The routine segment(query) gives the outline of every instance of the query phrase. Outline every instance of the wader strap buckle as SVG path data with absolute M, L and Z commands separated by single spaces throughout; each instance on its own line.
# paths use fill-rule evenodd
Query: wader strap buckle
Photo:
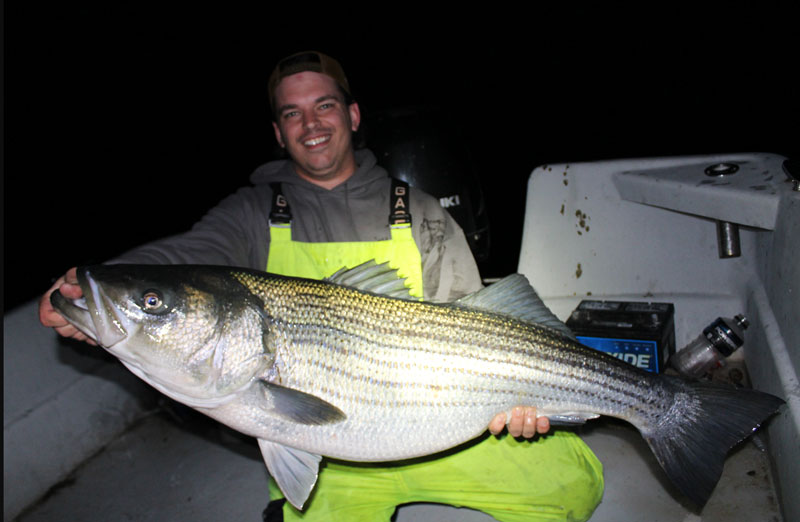
M 290 224 L 292 219 L 291 211 L 288 202 L 282 193 L 282 184 L 278 182 L 270 183 L 272 191 L 272 203 L 269 218 L 270 224 L 285 225 Z
M 412 221 L 411 218 L 408 193 L 409 187 L 408 183 L 398 179 L 392 178 L 390 201 L 390 209 L 389 222 L 390 226 L 407 224 L 410 225 Z

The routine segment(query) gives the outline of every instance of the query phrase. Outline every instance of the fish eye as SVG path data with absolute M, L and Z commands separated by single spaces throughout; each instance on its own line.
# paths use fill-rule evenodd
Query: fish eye
M 155 290 L 146 290 L 142 296 L 142 304 L 145 311 L 156 311 L 163 307 L 163 299 L 160 293 Z

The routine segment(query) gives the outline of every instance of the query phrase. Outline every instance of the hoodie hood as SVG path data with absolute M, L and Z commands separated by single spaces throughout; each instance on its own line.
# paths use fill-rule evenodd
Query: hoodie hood
M 291 208 L 292 216 L 292 238 L 298 241 L 309 242 L 333 242 L 386 240 L 391 236 L 388 224 L 390 192 L 391 183 L 387 171 L 378 166 L 375 155 L 368 149 L 355 150 L 357 168 L 353 175 L 344 182 L 330 190 L 310 182 L 297 175 L 292 160 L 273 161 L 258 168 L 250 178 L 256 189 L 267 189 L 271 195 L 269 184 L 279 182 Z

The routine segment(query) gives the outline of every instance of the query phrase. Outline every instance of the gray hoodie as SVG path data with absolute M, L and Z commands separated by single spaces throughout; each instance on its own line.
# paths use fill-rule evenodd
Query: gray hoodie
M 377 165 L 375 156 L 369 150 L 360 150 L 356 152 L 357 171 L 346 181 L 329 191 L 297 176 L 290 160 L 270 162 L 258 168 L 251 176 L 252 186 L 244 187 L 224 199 L 187 232 L 138 247 L 113 260 L 117 263 L 176 264 L 211 264 L 246 267 L 266 270 L 269 247 L 269 216 L 272 198 L 270 183 L 279 182 L 292 210 L 292 240 L 307 242 L 342 242 L 387 240 L 391 237 L 388 222 L 390 207 L 389 199 L 391 181 L 386 171 Z M 412 219 L 412 234 L 422 255 L 424 296 L 427 301 L 451 301 L 481 288 L 479 272 L 461 228 L 433 197 L 412 187 L 409 192 L 409 202 Z

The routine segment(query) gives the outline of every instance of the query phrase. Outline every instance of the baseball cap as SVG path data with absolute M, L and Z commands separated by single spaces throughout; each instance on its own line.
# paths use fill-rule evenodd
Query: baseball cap
M 268 87 L 270 103 L 274 106 L 274 95 L 276 87 L 283 78 L 300 72 L 311 71 L 327 75 L 337 82 L 347 95 L 351 95 L 349 84 L 342 68 L 338 61 L 320 52 L 314 51 L 304 51 L 289 56 L 279 61 L 269 78 Z

